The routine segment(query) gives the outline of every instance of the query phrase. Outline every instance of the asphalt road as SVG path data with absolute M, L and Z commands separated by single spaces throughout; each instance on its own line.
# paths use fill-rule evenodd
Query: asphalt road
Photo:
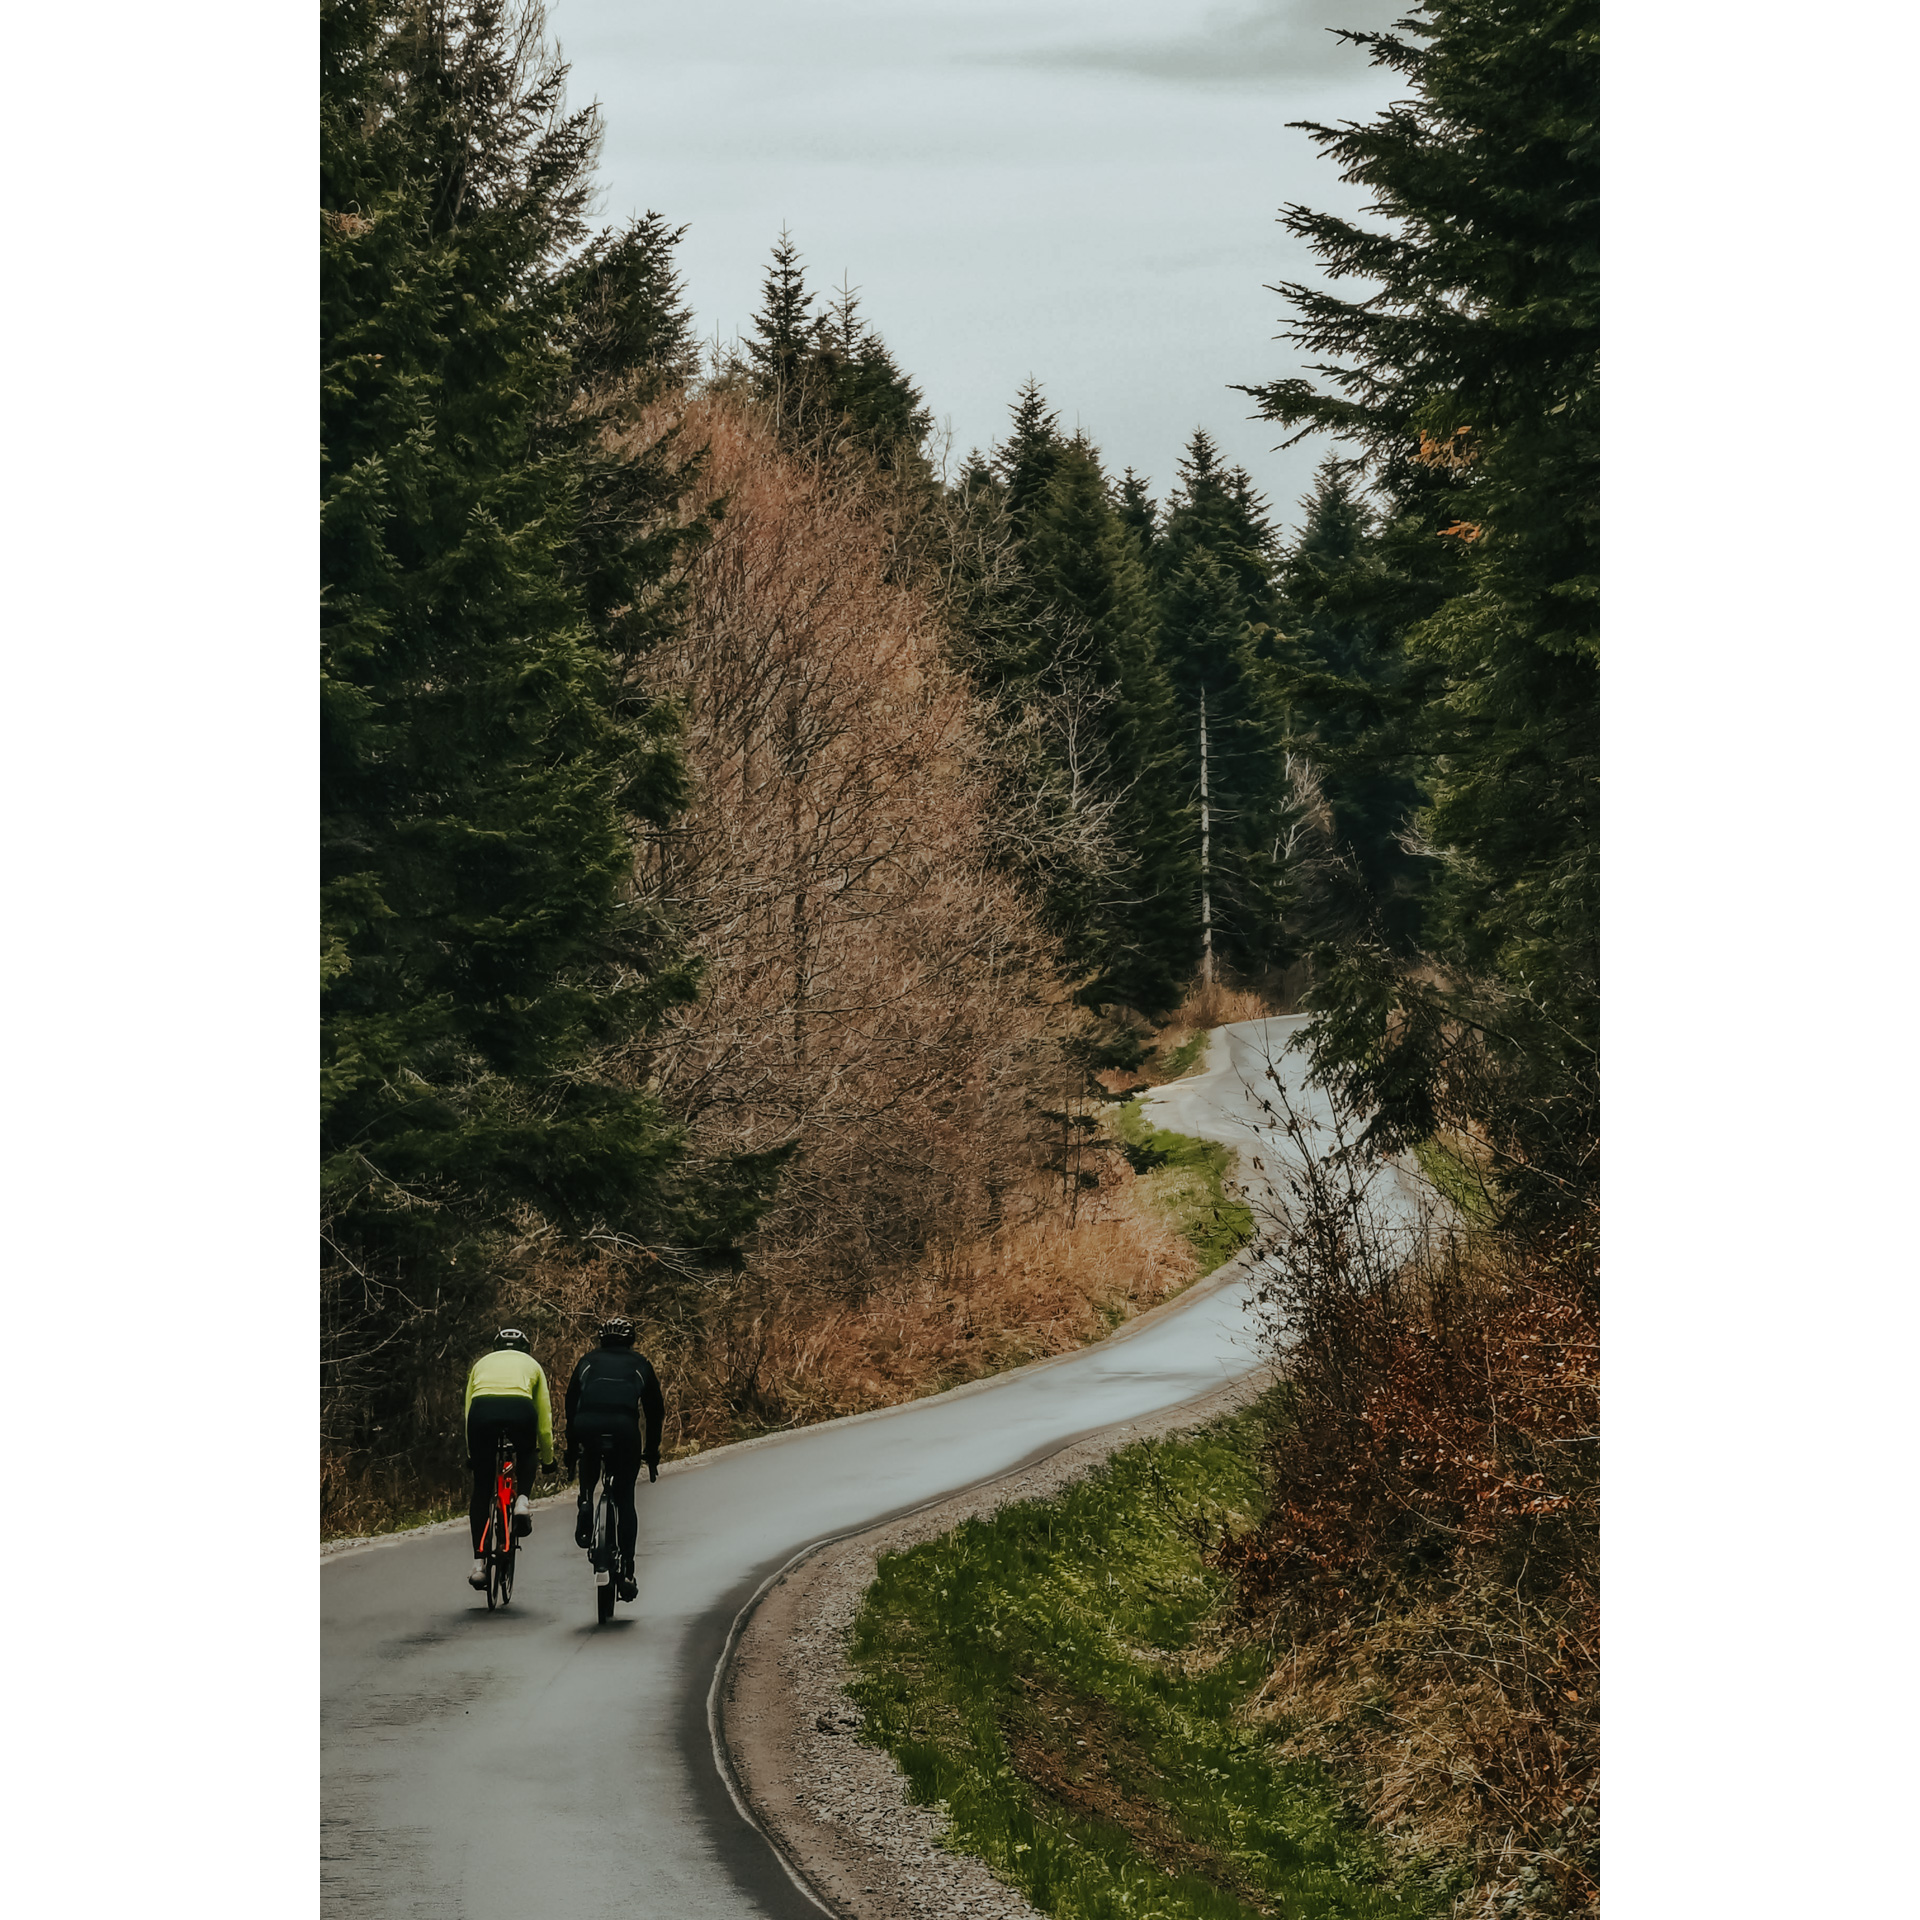
M 323 1913 L 423 1920 L 519 1920 L 544 1910 L 581 1920 L 640 1914 L 666 1920 L 816 1920 L 818 1912 L 735 1808 L 713 1758 L 707 1693 L 735 1617 L 767 1577 L 814 1540 L 863 1528 L 1051 1453 L 1076 1438 L 1197 1397 L 1258 1364 L 1240 1272 L 1099 1345 L 906 1407 L 779 1435 L 676 1465 L 640 1489 L 640 1599 L 598 1627 L 586 1557 L 572 1546 L 569 1509 L 543 1509 L 522 1556 L 511 1608 L 492 1615 L 464 1582 L 471 1557 L 464 1526 L 338 1552 L 322 1562 Z M 1264 1069 L 1299 1021 L 1272 1019 L 1219 1030 L 1204 1074 L 1157 1093 L 1149 1109 L 1156 1123 L 1272 1153 Z M 1297 1056 L 1282 1069 L 1291 1096 L 1306 1101 Z M 548 1356 L 550 1376 L 571 1366 L 570 1356 Z

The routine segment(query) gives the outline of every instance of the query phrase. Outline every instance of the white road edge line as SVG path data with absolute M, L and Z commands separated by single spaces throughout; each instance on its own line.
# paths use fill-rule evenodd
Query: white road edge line
M 801 1548 L 762 1582 L 735 1616 L 713 1674 L 707 1697 L 707 1718 L 715 1766 L 740 1817 L 765 1841 L 794 1885 L 829 1920 L 842 1920 L 834 1908 L 828 1907 L 756 1815 L 746 1797 L 721 1733 L 720 1706 L 725 1681 L 748 1619 L 770 1590 L 803 1562 L 825 1548 L 898 1523 L 937 1506 L 1028 1473 L 1074 1447 L 1134 1428 L 1142 1419 L 1177 1410 L 1184 1402 L 1068 1439 L 1046 1453 L 964 1487 L 953 1489 L 878 1520 L 869 1520 L 821 1538 Z M 1221 1382 L 1191 1399 L 1206 1399 L 1232 1382 Z

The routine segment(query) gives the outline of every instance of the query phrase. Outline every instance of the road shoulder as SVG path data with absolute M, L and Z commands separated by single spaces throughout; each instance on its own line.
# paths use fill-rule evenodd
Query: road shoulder
M 1194 1401 L 1088 1436 L 1032 1465 L 867 1532 L 825 1546 L 782 1574 L 760 1599 L 740 1632 L 718 1688 L 718 1732 L 740 1790 L 767 1837 L 826 1910 L 844 1920 L 896 1920 L 905 1915 L 966 1915 L 988 1920 L 1040 1920 L 1032 1906 L 977 1859 L 941 1847 L 946 1821 L 938 1809 L 910 1804 L 904 1779 L 888 1753 L 859 1740 L 860 1714 L 846 1694 L 848 1633 L 880 1556 L 921 1543 L 1012 1502 L 1050 1497 L 1096 1468 L 1112 1452 L 1137 1441 L 1198 1427 L 1248 1404 L 1270 1383 L 1264 1367 Z

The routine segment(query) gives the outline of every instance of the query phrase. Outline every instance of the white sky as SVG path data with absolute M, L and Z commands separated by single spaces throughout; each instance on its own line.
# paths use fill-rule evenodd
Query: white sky
M 603 218 L 651 209 L 689 227 L 680 254 L 693 305 L 708 336 L 747 327 L 771 244 L 787 224 L 822 292 L 849 275 L 865 307 L 962 452 L 1000 437 L 1015 389 L 1032 372 L 1068 424 L 1085 427 L 1115 473 L 1130 464 L 1165 498 L 1180 448 L 1198 424 L 1250 471 L 1288 524 L 1323 445 L 1273 452 L 1279 438 L 1229 386 L 1295 371 L 1296 357 L 1274 340 L 1282 305 L 1264 283 L 1315 277 L 1311 258 L 1274 223 L 1282 202 L 1353 211 L 1360 201 L 1289 119 L 1368 118 L 1400 88 L 1324 28 L 1386 24 L 1404 9 L 1390 0 L 1272 0 L 1218 7 L 1189 0 L 1037 0 L 1014 9 L 942 0 L 743 0 L 722 9 L 645 0 L 552 0 L 550 23 L 573 67 L 571 99 L 603 103 Z

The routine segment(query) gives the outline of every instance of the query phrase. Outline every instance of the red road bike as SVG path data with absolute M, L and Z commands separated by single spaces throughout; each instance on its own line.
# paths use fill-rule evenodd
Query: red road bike
M 496 1440 L 495 1486 L 481 1542 L 481 1556 L 486 1578 L 485 1591 L 489 1610 L 506 1607 L 511 1597 L 518 1542 L 513 1516 L 517 1495 L 517 1461 L 514 1443 L 502 1434 Z

